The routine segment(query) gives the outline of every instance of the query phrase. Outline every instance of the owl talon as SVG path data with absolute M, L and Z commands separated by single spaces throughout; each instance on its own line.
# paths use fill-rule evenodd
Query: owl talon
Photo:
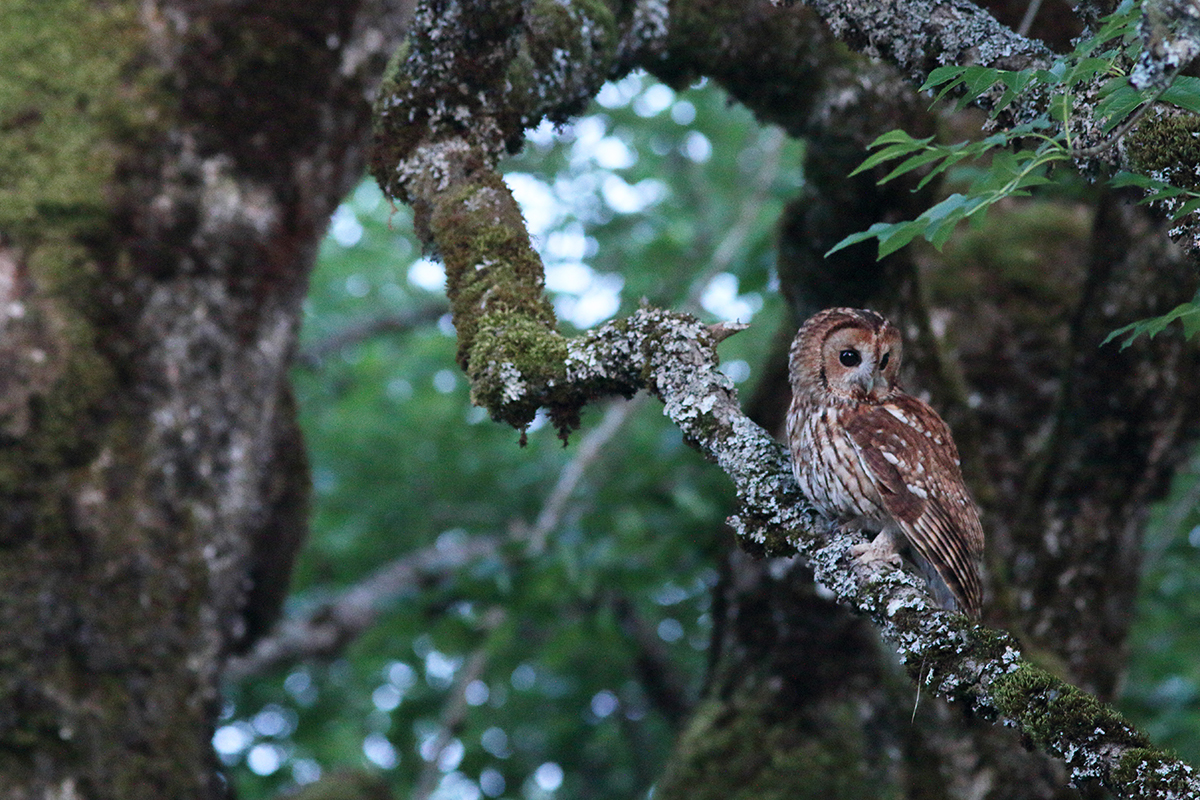
M 871 542 L 852 545 L 851 552 L 863 565 L 870 565 L 881 561 L 899 569 L 902 565 L 901 557 L 895 548 L 891 536 L 885 532 L 880 534 Z

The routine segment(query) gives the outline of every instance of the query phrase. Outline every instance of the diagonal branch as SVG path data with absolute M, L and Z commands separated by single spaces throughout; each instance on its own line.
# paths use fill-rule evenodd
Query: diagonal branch
M 414 788 L 409 800 L 426 800 L 434 794 L 442 771 L 440 763 L 444 754 L 465 721 L 468 709 L 467 688 L 483 676 L 488 662 L 487 640 L 485 635 L 485 641 L 470 653 L 462 667 L 456 673 L 438 722 L 438 729 L 427 750 L 423 747 L 422 752 L 425 762 L 420 771 Z M 505 621 L 506 613 L 503 608 L 496 607 L 489 610 L 484 616 L 482 627 L 488 635 Z
M 225 677 L 234 683 L 281 666 L 306 659 L 330 658 L 341 652 L 375 623 L 381 613 L 395 602 L 416 592 L 421 586 L 438 581 L 480 559 L 497 555 L 510 543 L 525 544 L 527 557 L 535 557 L 545 549 L 547 539 L 558 527 L 567 504 L 591 465 L 603 454 L 605 445 L 618 433 L 632 412 L 644 402 L 643 396 L 628 402 L 619 401 L 609 405 L 600 424 L 586 433 L 575 455 L 563 468 L 532 527 L 518 521 L 505 536 L 477 536 L 447 545 L 438 543 L 394 559 L 357 584 L 328 601 L 284 618 L 270 635 L 259 639 L 251 651 L 228 660 Z
M 342 329 L 301 349 L 296 356 L 296 364 L 311 370 L 319 369 L 325 359 L 364 341 L 385 333 L 405 332 L 436 321 L 448 310 L 445 304 L 440 302 L 430 302 L 418 307 L 391 314 L 382 314 L 353 322 Z
M 301 659 L 337 654 L 351 641 L 372 626 L 385 606 L 426 583 L 457 570 L 478 559 L 498 552 L 505 540 L 501 537 L 475 536 L 448 547 L 431 546 L 390 562 L 361 582 L 306 614 L 285 617 L 272 634 L 259 640 L 247 654 L 229 659 L 224 670 L 224 679 L 234 682 Z
M 686 439 L 722 468 L 734 483 L 742 508 L 730 521 L 746 548 L 776 554 L 798 553 L 812 566 L 816 579 L 844 603 L 870 616 L 913 674 L 936 694 L 968 704 L 976 714 L 1017 728 L 1043 751 L 1064 759 L 1076 780 L 1095 778 L 1121 796 L 1200 796 L 1200 781 L 1189 766 L 1149 746 L 1148 739 L 1100 701 L 1024 660 L 1009 634 L 970 623 L 964 616 L 936 609 L 919 578 L 904 571 L 867 569 L 851 556 L 850 547 L 859 539 L 820 522 L 797 491 L 784 448 L 741 412 L 734 388 L 718 368 L 715 344 L 707 328 L 689 317 L 645 308 L 629 318 L 601 327 L 582 342 L 572 342 L 572 373 L 583 383 L 602 379 L 624 383 L 633 374 L 643 376 L 644 385 L 664 402 L 667 415 L 682 429 Z

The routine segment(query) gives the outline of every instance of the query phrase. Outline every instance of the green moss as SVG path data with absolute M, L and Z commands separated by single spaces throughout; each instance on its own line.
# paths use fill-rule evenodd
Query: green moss
M 1093 697 L 1038 667 L 1023 664 L 1013 671 L 996 679 L 991 689 L 997 710 L 1003 715 L 1018 722 L 1022 730 L 1040 746 L 1052 748 L 1060 740 L 1085 740 L 1093 736 L 1098 729 L 1105 731 L 1106 741 L 1144 747 L 1148 743 L 1144 736 L 1131 727 L 1120 714 Z
M 980 226 L 964 227 L 947 243 L 941 265 L 925 271 L 925 282 L 933 299 L 945 302 L 958 302 L 984 292 L 994 292 L 1001 285 L 1010 293 L 1016 293 L 1041 309 L 1047 304 L 1059 299 L 1077 283 L 1074 272 L 1065 268 L 1077 260 L 1077 254 L 1084 251 L 1090 232 L 1090 212 L 1077 204 L 1049 201 L 1032 200 L 992 209 Z
M 384 97 L 407 93 L 411 86 L 411 77 L 404 69 L 404 65 L 410 51 L 410 41 L 404 40 L 396 49 L 389 58 L 384 70 L 380 87 L 380 97 Z
M 22 267 L 19 298 L 25 313 L 6 328 L 19 390 L 0 426 L 15 443 L 0 450 L 0 490 L 22 493 L 34 475 L 82 460 L 100 429 L 92 413 L 112 388 L 113 370 L 97 348 L 98 336 L 93 323 L 101 309 L 99 263 L 117 257 L 111 238 L 113 209 L 120 203 L 118 174 L 174 119 L 159 71 L 145 59 L 146 42 L 136 3 L 95 3 L 88 0 L 14 0 L 6 5 L 0 33 L 0 62 L 11 66 L 0 72 L 0 229 Z
M 74 234 L 95 234 L 102 230 L 112 201 L 105 193 L 122 156 L 121 147 L 134 146 L 153 121 L 146 116 L 146 106 L 130 97 L 131 93 L 152 91 L 157 76 L 146 69 L 130 75 L 129 66 L 142 44 L 136 4 L 94 3 L 87 0 L 13 0 L 5 5 L 4 24 L 0 30 L 0 62 L 9 66 L 0 72 L 0 231 L 18 243 L 27 242 L 48 227 Z
M 769 691 L 762 689 L 759 696 L 749 695 L 725 701 L 710 699 L 700 705 L 682 736 L 667 769 L 656 789 L 656 796 L 665 800 L 801 800 L 805 798 L 879 798 L 898 797 L 898 787 L 887 783 L 884 776 L 869 766 L 868 748 L 853 701 L 823 702 L 813 718 L 819 717 L 821 726 L 797 724 L 793 716 L 783 713 Z
M 489 409 L 494 417 L 520 428 L 531 422 L 544 396 L 543 390 L 550 381 L 565 378 L 566 339 L 542 323 L 511 313 L 501 312 L 486 315 L 478 320 L 478 332 L 469 355 L 473 402 Z M 514 380 L 523 382 L 535 391 L 523 393 L 521 398 L 512 398 L 505 393 Z
M 540 71 L 553 73 L 559 63 L 580 65 L 592 64 L 601 69 L 613 60 L 618 42 L 617 21 L 612 11 L 603 0 L 583 0 L 567 5 L 554 0 L 534 0 L 526 21 L 530 51 Z M 569 55 L 564 59 L 561 52 L 565 47 Z
M 531 247 L 516 203 L 498 175 L 487 171 L 478 183 L 471 183 L 441 198 L 431 218 L 432 231 L 440 245 L 447 276 L 447 289 L 458 334 L 458 360 L 465 369 L 470 370 L 483 318 L 488 315 L 499 315 L 492 320 L 493 332 L 497 323 L 523 319 L 546 333 L 553 332 L 556 322 L 552 307 L 543 294 L 543 269 L 540 259 Z M 483 346 L 490 357 L 496 353 L 494 342 Z M 514 335 L 521 341 L 528 339 L 528 329 Z M 513 360 L 519 356 L 515 352 L 505 360 Z
M 1200 116 L 1192 115 L 1162 116 L 1144 120 L 1125 140 L 1126 153 L 1134 170 L 1148 174 L 1155 174 L 1173 185 L 1185 188 L 1200 188 L 1200 177 L 1196 174 L 1195 165 L 1200 162 Z
M 1140 790 L 1140 796 L 1166 797 L 1171 796 L 1186 796 L 1190 790 L 1188 776 L 1180 764 L 1172 758 L 1166 758 L 1162 752 L 1150 748 L 1134 747 L 1123 753 L 1112 774 L 1114 781 L 1127 786 L 1136 784 Z

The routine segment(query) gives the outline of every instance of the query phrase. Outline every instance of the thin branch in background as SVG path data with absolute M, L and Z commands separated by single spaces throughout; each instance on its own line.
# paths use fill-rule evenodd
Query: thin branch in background
M 545 551 L 547 537 L 560 526 L 562 516 L 572 495 L 586 472 L 602 453 L 606 445 L 620 430 L 633 411 L 646 403 L 646 395 L 642 393 L 629 400 L 615 399 L 608 404 L 599 425 L 591 430 L 584 436 L 574 457 L 563 468 L 532 528 L 525 535 L 528 541 L 528 552 L 532 557 Z
M 634 663 L 637 676 L 652 704 L 667 720 L 675 730 L 681 729 L 692 709 L 693 704 L 687 690 L 687 682 L 669 656 L 655 628 L 648 624 L 636 611 L 627 597 L 619 596 L 613 600 L 613 608 L 622 631 L 632 640 L 636 647 Z
M 416 590 L 422 583 L 443 577 L 481 558 L 497 553 L 505 539 L 493 536 L 477 536 L 446 544 L 435 544 L 391 561 L 332 600 L 302 614 L 286 616 L 272 634 L 258 641 L 247 654 L 230 658 L 223 673 L 227 681 L 237 682 L 283 665 L 306 659 L 334 656 L 375 623 L 379 614 L 386 605 Z
M 761 160 L 752 185 L 753 190 L 745 196 L 736 219 L 713 252 L 708 267 L 692 281 L 683 309 L 690 312 L 699 309 L 701 296 L 714 276 L 728 270 L 746 242 L 779 173 L 782 150 L 787 140 L 785 132 L 779 126 L 770 126 L 763 130 L 760 137 Z
M 393 314 L 384 314 L 349 324 L 343 329 L 300 350 L 295 361 L 298 365 L 311 370 L 319 369 L 325 359 L 362 342 L 384 333 L 405 332 L 435 322 L 449 310 L 445 302 L 431 302 L 413 309 Z
M 442 771 L 439 764 L 447 748 L 464 723 L 468 706 L 467 689 L 475 681 L 482 677 L 487 663 L 487 642 L 486 637 L 484 642 L 469 655 L 462 668 L 457 671 L 439 720 L 438 730 L 428 751 L 423 747 L 422 756 L 425 760 L 410 798 L 414 800 L 427 800 L 436 789 Z M 501 607 L 493 607 L 485 615 L 482 627 L 489 634 L 505 620 L 506 612 Z
M 1163 520 L 1159 524 L 1149 528 L 1145 539 L 1142 574 L 1147 575 L 1158 567 L 1166 551 L 1174 541 L 1187 516 L 1200 506 L 1200 455 L 1195 455 L 1187 467 L 1179 470 L 1178 475 L 1188 475 L 1194 479 L 1184 496 L 1170 504 Z
M 1024 15 L 1016 31 L 1021 37 L 1027 37 L 1031 28 L 1033 22 L 1039 11 L 1043 0 L 1030 0 Z
M 588 432 L 574 456 L 563 468 L 532 528 L 515 524 L 508 536 L 475 536 L 444 544 L 436 544 L 393 560 L 330 601 L 302 613 L 285 617 L 272 634 L 258 641 L 248 654 L 231 658 L 226 665 L 225 678 L 236 682 L 286 664 L 314 658 L 329 658 L 339 653 L 375 623 L 382 609 L 397 599 L 414 593 L 423 582 L 439 579 L 481 558 L 497 554 L 504 544 L 514 540 L 527 542 L 530 556 L 544 551 L 548 536 L 558 528 L 569 500 L 588 469 L 596 460 L 633 411 L 645 402 L 644 395 L 629 401 L 615 399 L 606 410 L 600 425 Z

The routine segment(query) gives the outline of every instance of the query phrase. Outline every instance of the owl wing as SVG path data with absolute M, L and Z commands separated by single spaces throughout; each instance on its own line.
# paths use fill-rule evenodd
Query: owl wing
M 983 547 L 983 532 L 976 509 L 967 492 L 960 471 L 958 454 L 947 425 L 925 402 L 902 393 L 878 405 L 861 404 L 845 411 L 842 424 L 879 494 L 885 509 L 894 518 L 915 550 L 934 568 L 965 612 L 978 618 L 983 598 L 979 570 Z

